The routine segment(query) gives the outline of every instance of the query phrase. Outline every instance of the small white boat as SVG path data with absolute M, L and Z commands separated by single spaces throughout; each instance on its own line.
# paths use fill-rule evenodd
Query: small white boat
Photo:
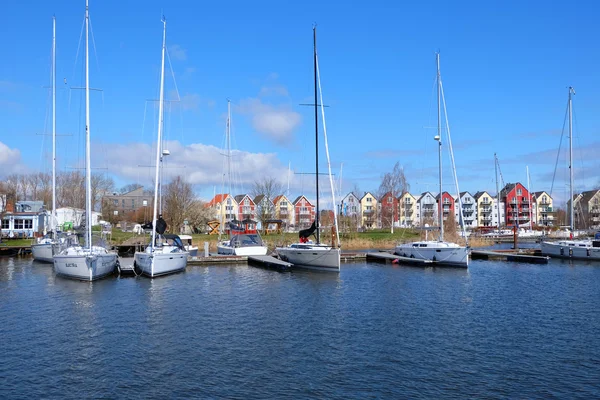
M 258 233 L 243 233 L 239 234 L 233 234 L 229 240 L 219 242 L 217 246 L 218 254 L 225 255 L 250 256 L 251 255 L 266 255 L 268 250 L 267 246 L 264 243 Z
M 336 272 L 340 272 L 340 266 L 341 262 L 340 258 L 341 250 L 325 244 L 319 244 L 309 242 L 305 243 L 295 243 L 285 247 L 280 247 L 276 248 L 276 252 L 281 260 L 289 262 L 295 267 L 310 269 Z
M 80 246 L 73 246 L 67 248 L 53 257 L 55 273 L 60 276 L 87 281 L 92 281 L 103 278 L 113 273 L 117 265 L 117 253 L 107 251 L 104 247 L 98 246 L 94 246 L 87 248 Z
M 144 251 L 135 253 L 134 260 L 134 267 L 135 271 L 151 278 L 184 271 L 187 265 L 188 253 L 185 249 L 178 235 L 172 235 L 167 234 L 156 236 L 156 246 L 148 245 Z
M 395 254 L 405 257 L 418 259 L 435 261 L 438 265 L 462 267 L 468 267 L 469 257 L 469 253 L 468 248 L 454 243 L 435 241 L 422 241 L 418 242 L 413 242 L 399 245 L 395 247 Z
M 178 235 L 181 240 L 183 244 L 185 249 L 189 254 L 189 255 L 194 257 L 197 256 L 198 252 L 198 248 L 197 246 L 193 246 L 192 241 L 192 236 L 188 235 Z
M 547 242 L 545 241 L 541 243 L 541 253 L 544 255 L 557 258 L 587 260 L 596 261 L 600 261 L 600 240 L 562 240 L 555 242 Z
M 53 259 L 54 255 L 58 254 L 63 250 L 70 246 L 77 245 L 77 235 L 72 235 L 58 234 L 55 238 L 51 237 L 55 234 L 50 234 L 38 239 L 36 243 L 31 246 L 32 253 L 34 261 L 53 263 Z

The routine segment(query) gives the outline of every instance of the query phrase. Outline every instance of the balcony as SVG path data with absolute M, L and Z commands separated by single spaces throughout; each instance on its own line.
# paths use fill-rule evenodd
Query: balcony
M 482 213 L 488 213 L 492 212 L 492 211 L 491 207 L 482 207 L 481 210 Z
M 365 215 L 370 215 L 374 214 L 374 210 L 370 209 L 372 210 L 364 210 L 363 213 Z
M 493 203 L 489 200 L 484 200 L 480 203 L 483 205 L 490 205 Z

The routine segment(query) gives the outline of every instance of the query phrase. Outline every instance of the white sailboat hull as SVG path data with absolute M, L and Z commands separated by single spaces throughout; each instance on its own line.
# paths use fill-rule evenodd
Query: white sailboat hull
M 439 266 L 468 267 L 469 259 L 469 253 L 468 248 L 457 245 L 453 243 L 429 241 L 400 244 L 395 249 L 395 254 L 405 257 L 433 261 Z
M 268 250 L 267 246 L 259 246 L 237 247 L 232 247 L 222 242 L 218 244 L 217 249 L 218 254 L 223 255 L 249 256 L 258 255 L 266 255 Z
M 541 242 L 541 251 L 542 255 L 549 256 L 555 258 L 600 261 L 600 247 L 593 247 L 593 241 L 589 240 L 564 240 L 566 241 L 550 242 Z
M 54 262 L 53 257 L 60 252 L 60 248 L 59 244 L 55 243 L 39 243 L 31 246 L 32 255 L 34 260 L 41 262 L 52 263 Z
M 153 253 L 152 251 L 136 252 L 134 256 L 134 267 L 140 270 L 142 274 L 151 278 L 181 272 L 185 270 L 189 253 L 180 251 L 178 252 L 169 252 L 169 250 L 165 251 L 159 248 L 155 248 Z
M 112 274 L 115 270 L 117 263 L 117 254 L 108 251 L 101 247 L 94 247 L 90 250 L 79 247 L 69 247 L 53 257 L 55 274 L 68 278 L 89 281 L 97 280 Z
M 300 244 L 294 244 L 287 247 L 276 248 L 276 251 L 282 260 L 293 264 L 293 267 L 325 271 L 340 272 L 340 249 L 329 246 L 322 245 L 304 244 Z

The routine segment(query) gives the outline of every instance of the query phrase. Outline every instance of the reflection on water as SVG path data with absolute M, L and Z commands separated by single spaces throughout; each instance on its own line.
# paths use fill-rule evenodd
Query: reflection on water
M 51 264 L 37 264 L 26 258 L 0 258 L 0 351 L 2 355 L 0 397 L 108 398 L 171 398 L 175 397 L 230 398 L 493 398 L 600 397 L 596 379 L 600 374 L 600 321 L 595 312 L 600 293 L 600 265 L 552 261 L 547 265 L 473 261 L 469 269 L 403 267 L 398 265 L 357 263 L 343 264 L 340 274 L 301 270 L 283 273 L 242 265 L 190 267 L 183 273 L 150 280 L 144 277 L 113 277 L 89 283 L 55 277 Z

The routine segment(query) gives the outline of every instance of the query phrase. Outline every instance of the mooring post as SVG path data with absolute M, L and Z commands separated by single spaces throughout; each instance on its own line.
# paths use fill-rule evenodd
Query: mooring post
M 209 242 L 204 242 L 204 257 L 209 257 Z

